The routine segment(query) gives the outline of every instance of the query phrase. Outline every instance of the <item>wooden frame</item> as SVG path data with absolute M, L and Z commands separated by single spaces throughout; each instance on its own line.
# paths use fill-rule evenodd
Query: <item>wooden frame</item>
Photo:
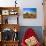
M 5 28 L 9 28 L 12 29 L 15 33 L 14 29 L 15 30 L 16 28 L 17 31 L 16 32 L 18 32 L 20 28 L 21 27 L 17 24 L 0 24 L 0 29 L 2 32 Z
M 0 7 L 1 14 L 0 12 L 0 14 L 4 15 L 16 15 L 17 12 L 18 14 L 19 7 Z M 14 14 L 9 13 L 12 12 Z M 3 13 L 4 14 L 2 14 L 2 13 Z
M 19 7 L 0 7 L 0 11 L 2 12 L 0 13 L 1 14 L 1 22 L 2 24 L 9 24 L 9 20 L 7 16 L 15 16 L 15 17 L 18 16 L 18 13 L 19 11 L 18 10 L 19 10 Z M 17 21 L 17 23 L 13 23 L 13 24 L 18 24 L 18 17 L 16 18 L 17 19 L 15 22 Z M 5 19 L 5 16 L 6 16 L 6 19 Z M 11 22 L 10 24 L 12 24 Z M 2 14 L 3 13 L 3 14 Z M 4 18 L 4 19 L 3 18 Z M 5 19 L 5 20 L 4 20 Z
M 11 10 L 16 10 L 12 12 L 17 12 L 18 14 L 19 7 L 0 7 L 0 12 L 1 18 L 0 31 L 2 33 L 4 29 L 9 28 L 7 29 L 12 29 L 9 31 L 13 30 L 13 31 L 18 33 L 20 26 L 19 28 L 18 21 L 18 16 L 16 14 L 10 14 Z M 12 40 L 6 41 L 2 40 L 2 37 L 1 39 L 0 43 L 1 42 L 0 46 L 14 46 L 14 45 L 17 46 L 18 46 L 18 42 L 15 40 L 16 41 Z M 16 17 L 17 16 L 17 24 L 9 24 L 7 21 L 7 16 L 15 16 Z M 4 24 L 3 25 L 3 20 L 6 16 L 6 20 Z M 7 13 L 3 14 L 2 13 L 3 9 L 5 13 L 6 12 Z M 16 30 L 15 31 L 15 29 L 16 29 Z M 15 45 L 15 43 L 16 43 L 16 44 Z M 11 44 L 12 44 L 12 45 L 11 45 Z

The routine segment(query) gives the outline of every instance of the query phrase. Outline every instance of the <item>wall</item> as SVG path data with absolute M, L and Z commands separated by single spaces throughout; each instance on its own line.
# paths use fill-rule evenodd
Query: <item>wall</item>
M 0 6 L 3 7 L 10 7 L 14 6 L 15 3 L 13 2 L 16 0 L 0 0 Z
M 43 16 L 44 18 L 43 13 L 43 8 L 42 4 L 43 0 L 34 0 L 36 1 L 32 0 L 24 0 L 26 1 L 22 0 L 17 0 L 17 2 L 18 4 L 16 5 L 20 7 L 20 11 L 19 9 L 20 13 L 19 24 L 22 26 L 43 26 L 44 22 L 43 24 Z M 32 8 L 37 8 L 37 18 L 35 19 L 24 19 L 23 16 L 23 8 L 26 8 L 24 7 L 29 8 L 27 7 Z M 15 5 L 14 1 L 16 0 L 8 0 L 10 1 L 6 0 L 0 0 L 0 6 L 5 7 L 3 6 L 7 7 L 12 6 L 10 7 L 14 6 L 15 6 Z
M 43 17 L 43 11 L 42 0 L 34 0 L 36 1 L 32 0 L 25 1 L 27 0 L 23 1 L 19 1 L 20 3 L 20 7 L 21 5 L 20 9 L 26 8 L 30 7 L 28 8 L 37 8 L 37 18 L 35 19 L 24 19 L 23 16 L 23 10 L 20 11 L 21 14 L 19 19 L 20 21 L 20 25 L 23 26 L 43 26 L 43 19 L 44 15 Z

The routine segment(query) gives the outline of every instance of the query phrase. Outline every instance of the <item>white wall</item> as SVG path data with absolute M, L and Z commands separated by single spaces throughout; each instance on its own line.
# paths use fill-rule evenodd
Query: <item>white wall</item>
M 0 0 L 0 6 L 3 7 L 10 7 L 14 6 L 15 3 L 13 2 L 16 0 Z
M 19 24 L 22 26 L 43 26 L 43 16 L 44 18 L 43 13 L 43 8 L 42 4 L 43 0 L 17 0 L 18 4 L 17 6 L 21 7 L 20 8 L 20 13 Z M 23 8 L 37 8 L 37 18 L 35 19 L 24 19 L 23 16 Z M 15 5 L 14 1 L 16 0 L 0 0 L 0 6 L 4 7 L 5 5 L 5 7 L 14 6 Z
M 20 25 L 25 26 L 43 26 L 43 16 L 44 18 L 43 13 L 43 9 L 42 2 L 44 1 L 40 0 L 27 0 L 29 1 L 26 0 L 24 1 L 19 1 L 21 2 L 20 5 L 21 6 L 20 9 L 26 8 L 30 7 L 28 8 L 37 8 L 37 18 L 35 19 L 24 19 L 23 16 L 23 11 L 21 9 L 20 13 L 21 13 L 20 17 L 19 21 L 20 19 Z

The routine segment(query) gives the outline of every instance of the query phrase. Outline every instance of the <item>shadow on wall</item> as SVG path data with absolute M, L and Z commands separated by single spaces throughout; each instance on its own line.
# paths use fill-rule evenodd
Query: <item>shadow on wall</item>
M 35 31 L 40 42 L 43 43 L 43 31 L 41 26 L 30 26 L 32 27 L 28 26 L 21 26 L 20 29 L 19 35 L 20 43 L 22 39 L 24 35 L 24 34 L 28 28 L 31 28 L 35 30 L 33 31 Z

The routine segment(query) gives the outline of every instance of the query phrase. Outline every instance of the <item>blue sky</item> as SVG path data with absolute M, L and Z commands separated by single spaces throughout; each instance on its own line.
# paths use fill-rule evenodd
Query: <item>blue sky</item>
M 26 12 L 36 13 L 36 8 L 23 8 L 23 11 Z

